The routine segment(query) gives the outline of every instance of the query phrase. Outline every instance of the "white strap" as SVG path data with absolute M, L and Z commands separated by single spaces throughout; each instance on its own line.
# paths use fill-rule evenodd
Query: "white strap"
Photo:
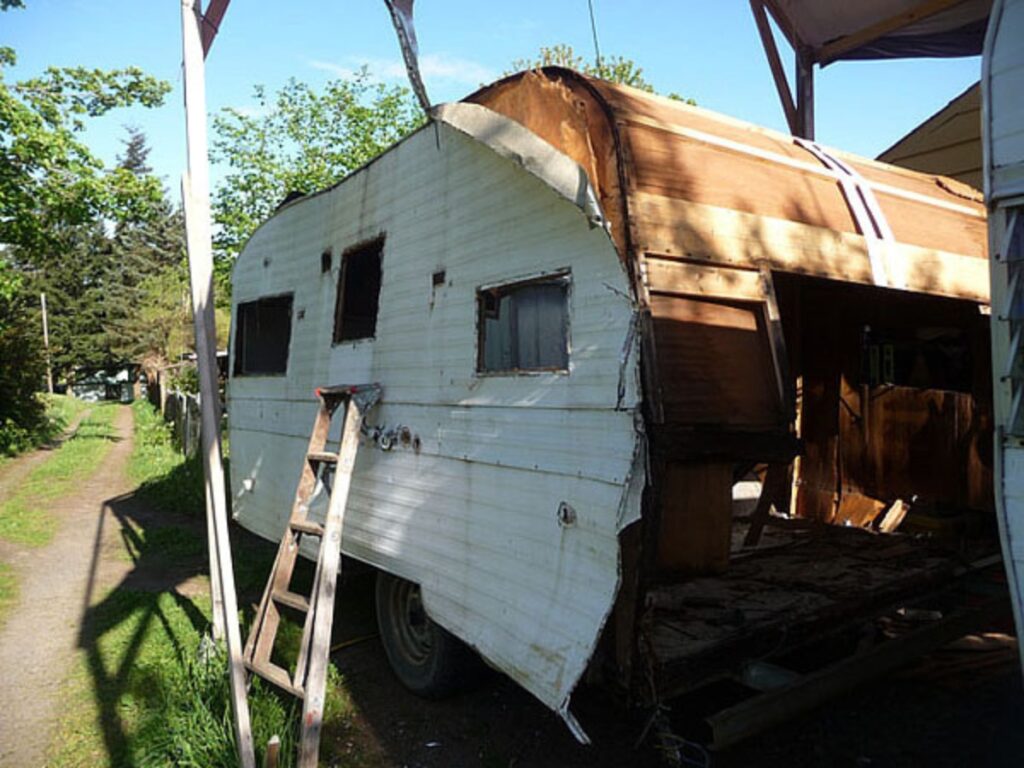
M 795 143 L 811 153 L 835 174 L 858 229 L 865 239 L 874 282 L 878 286 L 905 288 L 903 276 L 894 275 L 887 256 L 887 243 L 895 242 L 895 237 L 881 208 L 869 184 L 855 169 L 829 153 L 816 143 L 797 137 Z

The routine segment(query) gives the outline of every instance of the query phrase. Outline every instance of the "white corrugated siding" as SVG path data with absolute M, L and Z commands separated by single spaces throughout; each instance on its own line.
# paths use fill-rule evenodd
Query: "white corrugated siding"
M 405 425 L 421 440 L 419 453 L 406 446 L 387 453 L 367 444 L 360 450 L 345 525 L 344 551 L 422 584 L 428 612 L 554 709 L 562 707 L 589 659 L 618 587 L 618 527 L 639 515 L 639 494 L 625 494 L 638 445 L 633 419 L 637 401 L 636 353 L 627 368 L 625 410 L 615 411 L 622 348 L 631 320 L 627 280 L 606 231 L 588 226 L 584 213 L 536 178 L 483 145 L 441 124 L 424 129 L 331 191 L 287 207 L 258 231 L 240 258 L 234 281 L 235 303 L 293 290 L 293 328 L 287 377 L 235 378 L 229 389 L 234 504 L 241 524 L 268 538 L 278 539 L 286 520 L 315 411 L 313 388 L 326 384 L 381 382 L 385 398 L 370 420 L 388 426 Z M 476 288 L 566 268 L 570 269 L 570 375 L 476 376 Z M 386 232 L 377 339 L 331 346 L 339 255 L 346 247 Z M 555 515 L 563 500 L 576 508 L 579 522 L 565 529 Z M 332 274 L 320 274 L 320 254 L 329 247 L 334 253 Z M 432 287 L 432 273 L 444 269 L 445 285 Z
M 996 168 L 1024 165 L 1024 0 L 1003 0 L 1001 13 L 993 17 L 998 25 L 995 29 L 987 65 L 989 96 L 987 107 L 991 134 L 990 144 L 991 164 Z M 999 189 L 992 189 L 993 195 L 998 197 Z
M 1011 207 L 1021 203 L 1013 197 L 1024 194 L 1024 0 L 995 0 L 985 46 L 982 83 L 983 107 L 983 139 L 985 154 L 985 187 L 989 212 L 989 247 L 992 282 L 992 353 L 996 431 L 994 468 L 996 507 L 1004 560 L 1018 633 L 1024 632 L 1024 452 L 1020 440 L 1008 434 L 1014 385 L 1006 374 L 1011 370 L 1010 286 L 1008 265 L 1004 258 L 1005 239 Z M 1021 659 L 1024 664 L 1024 648 L 1022 644 Z

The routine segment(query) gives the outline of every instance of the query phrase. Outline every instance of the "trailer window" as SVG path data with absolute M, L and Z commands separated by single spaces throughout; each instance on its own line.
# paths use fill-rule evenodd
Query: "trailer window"
M 348 250 L 342 256 L 340 267 L 333 336 L 334 343 L 375 337 L 381 281 L 381 266 L 384 237 L 372 241 Z
M 478 372 L 564 371 L 568 369 L 569 347 L 568 332 L 569 318 L 568 305 L 569 275 L 559 275 L 554 277 L 480 290 L 478 294 Z
M 264 298 L 238 304 L 236 322 L 234 375 L 265 375 L 282 374 L 286 372 L 289 348 L 292 307 L 292 294 Z

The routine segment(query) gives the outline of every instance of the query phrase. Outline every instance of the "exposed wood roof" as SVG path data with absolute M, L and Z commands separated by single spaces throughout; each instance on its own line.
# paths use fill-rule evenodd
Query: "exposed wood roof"
M 952 100 L 944 107 L 879 155 L 878 160 L 910 169 L 949 176 L 980 190 L 983 184 L 981 136 L 980 85 L 976 83 Z
M 514 75 L 484 88 L 467 98 L 520 122 L 580 164 L 591 178 L 621 253 L 629 260 L 648 254 L 722 263 L 730 266 L 761 267 L 871 284 L 877 283 L 868 241 L 861 233 L 835 173 L 789 136 L 694 107 L 556 67 Z M 828 151 L 865 179 L 899 243 L 885 246 L 886 269 L 894 287 L 987 300 L 986 234 L 983 202 L 976 191 L 952 179 L 926 175 L 832 150 Z

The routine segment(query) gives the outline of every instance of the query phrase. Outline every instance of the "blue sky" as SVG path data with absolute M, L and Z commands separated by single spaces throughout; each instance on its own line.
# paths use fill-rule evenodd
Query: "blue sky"
M 104 68 L 134 65 L 170 82 L 175 90 L 158 110 L 121 110 L 94 122 L 86 141 L 109 164 L 118 153 L 125 123 L 144 128 L 153 147 L 150 162 L 175 192 L 184 162 L 184 122 L 181 89 L 179 0 L 27 0 L 27 9 L 0 14 L 0 45 L 15 47 L 19 60 L 7 80 L 31 77 L 50 65 L 81 65 Z M 644 3 L 621 0 L 594 0 L 602 52 L 634 58 L 656 89 L 694 97 L 701 106 L 774 128 L 785 129 L 782 113 L 746 0 L 650 0 Z M 380 79 L 405 83 L 398 46 L 383 0 L 234 0 L 207 63 L 208 106 L 212 113 L 223 107 L 252 108 L 252 85 L 263 84 L 272 90 L 291 77 L 317 84 L 366 63 Z M 424 78 L 433 102 L 458 99 L 506 70 L 514 59 L 534 55 L 541 46 L 564 42 L 589 57 L 593 50 L 586 0 L 520 0 L 504 3 L 463 0 L 417 0 L 416 19 Z M 979 78 L 980 59 L 968 59 L 838 63 L 817 72 L 817 137 L 820 142 L 873 157 Z

